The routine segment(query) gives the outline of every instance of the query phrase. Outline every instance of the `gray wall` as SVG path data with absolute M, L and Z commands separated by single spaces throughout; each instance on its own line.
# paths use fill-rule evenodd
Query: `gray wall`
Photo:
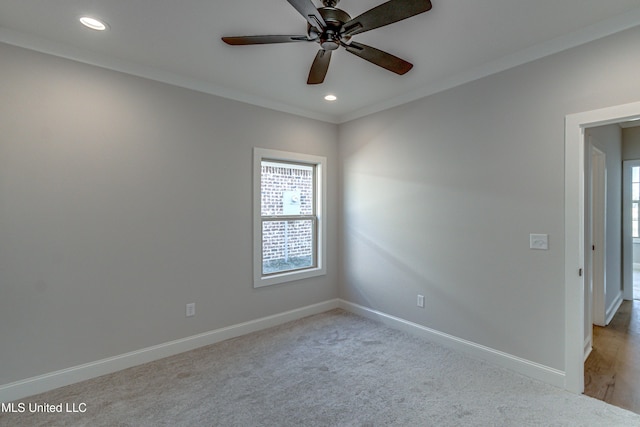
M 636 127 L 622 129 L 623 146 L 622 151 L 623 160 L 633 160 L 640 159 L 640 126 Z
M 564 370 L 564 136 L 566 115 L 640 100 L 640 82 L 637 71 L 640 64 L 640 28 L 636 28 L 389 110 L 339 126 L 342 204 L 341 297 L 404 319 L 557 369 Z M 529 233 L 549 233 L 549 251 L 529 250 Z M 417 293 L 426 295 L 426 308 L 415 307 Z
M 219 98 L 6 45 L 0 44 L 0 297 L 0 384 L 66 368 L 331 299 L 337 297 L 337 176 L 337 131 L 336 126 Z M 254 146 L 327 156 L 329 172 L 328 191 L 328 272 L 327 276 L 257 290 L 252 287 L 252 150 Z M 196 302 L 196 318 L 185 318 L 185 303 Z
M 339 126 L 304 119 L 0 44 L 0 239 L 0 384 L 92 361 L 322 301 L 338 296 L 461 338 L 556 368 L 564 370 L 564 115 L 639 100 L 640 27 L 422 99 Z M 255 146 L 325 155 L 329 160 L 329 268 L 327 276 L 259 290 L 251 287 L 251 148 Z M 549 233 L 549 251 L 528 250 L 529 233 Z M 197 317 L 185 319 L 185 303 L 197 302 Z M 417 293 L 426 295 L 426 309 L 416 308 Z

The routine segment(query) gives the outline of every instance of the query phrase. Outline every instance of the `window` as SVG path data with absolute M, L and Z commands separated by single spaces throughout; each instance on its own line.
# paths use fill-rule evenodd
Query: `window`
M 326 158 L 317 156 L 255 148 L 254 155 L 254 287 L 266 286 L 325 274 L 325 247 L 326 235 L 325 218 Z
M 632 167 L 632 198 L 631 202 L 632 206 L 632 238 L 639 238 L 639 215 L 640 193 L 640 167 Z

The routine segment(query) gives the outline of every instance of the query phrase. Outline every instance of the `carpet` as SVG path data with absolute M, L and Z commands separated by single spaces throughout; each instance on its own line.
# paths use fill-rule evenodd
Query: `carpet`
M 23 404 L 24 412 L 0 413 L 0 426 L 378 426 L 640 426 L 640 416 L 583 395 L 576 395 L 453 351 L 436 344 L 341 310 L 324 313 L 51 391 L 14 402 L 14 409 Z M 42 411 L 61 408 L 63 413 Z

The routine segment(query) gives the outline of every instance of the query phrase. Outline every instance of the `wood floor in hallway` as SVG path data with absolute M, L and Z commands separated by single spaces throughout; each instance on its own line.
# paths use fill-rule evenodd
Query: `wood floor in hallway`
M 619 310 L 607 327 L 594 326 L 593 333 L 593 349 L 585 364 L 585 394 L 604 401 L 616 406 L 624 408 L 640 414 L 640 300 L 623 301 Z

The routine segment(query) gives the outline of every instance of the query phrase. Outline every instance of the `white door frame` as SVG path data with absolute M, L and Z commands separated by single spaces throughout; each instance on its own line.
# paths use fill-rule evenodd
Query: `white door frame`
M 623 190 L 622 225 L 623 233 L 622 237 L 623 245 L 623 260 L 622 264 L 623 282 L 623 298 L 626 300 L 631 300 L 634 298 L 633 291 L 633 249 L 631 200 L 632 194 L 632 187 L 631 183 L 632 177 L 632 167 L 640 167 L 640 160 L 627 160 L 623 162 Z
M 565 119 L 565 389 L 577 393 L 584 392 L 584 323 L 585 319 L 584 306 L 584 284 L 583 269 L 585 264 L 584 245 L 584 217 L 585 147 L 584 128 L 611 124 L 635 118 L 640 116 L 640 101 L 591 111 L 567 115 Z

